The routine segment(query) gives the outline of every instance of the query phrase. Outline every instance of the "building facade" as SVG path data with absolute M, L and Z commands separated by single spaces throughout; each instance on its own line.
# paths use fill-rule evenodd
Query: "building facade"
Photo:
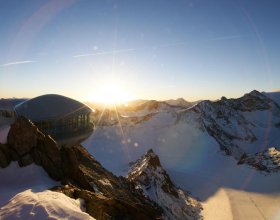
M 15 106 L 14 110 L 15 114 L 15 117 L 23 116 L 29 119 L 43 132 L 51 136 L 61 145 L 70 145 L 78 143 L 85 139 L 92 133 L 94 126 L 94 122 L 92 116 L 93 110 L 85 104 L 64 96 L 53 94 L 49 94 L 30 99 L 19 104 Z

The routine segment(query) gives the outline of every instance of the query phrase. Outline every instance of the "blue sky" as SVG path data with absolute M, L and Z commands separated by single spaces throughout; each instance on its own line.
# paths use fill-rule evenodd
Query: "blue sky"
M 96 92 L 96 88 L 109 82 L 116 83 L 134 98 L 151 99 L 165 99 L 183 97 L 188 100 L 209 99 L 216 99 L 222 96 L 237 97 L 254 89 L 262 91 L 272 91 L 280 89 L 280 42 L 280 1 L 248 0 L 244 1 L 228 0 L 176 0 L 172 1 L 162 0 L 124 0 L 120 1 L 106 0 L 57 1 L 27 0 L 0 0 L 0 77 L 1 97 L 32 97 L 47 93 L 56 93 L 83 100 L 91 99 Z

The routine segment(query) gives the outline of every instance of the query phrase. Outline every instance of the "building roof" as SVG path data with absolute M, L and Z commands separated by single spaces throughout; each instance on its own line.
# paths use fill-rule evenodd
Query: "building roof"
M 80 102 L 67 97 L 55 94 L 47 94 L 30 99 L 26 101 L 15 106 L 15 111 L 18 116 L 24 116 L 35 122 L 43 120 L 53 120 L 71 117 L 82 114 L 87 114 L 92 112 L 91 108 Z

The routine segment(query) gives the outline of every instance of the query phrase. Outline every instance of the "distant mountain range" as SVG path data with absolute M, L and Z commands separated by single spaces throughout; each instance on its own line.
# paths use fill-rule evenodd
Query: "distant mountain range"
M 215 139 L 222 151 L 238 160 L 245 154 L 255 154 L 266 150 L 270 147 L 279 146 L 280 142 L 279 131 L 280 133 L 280 107 L 279 102 L 280 93 L 261 93 L 255 90 L 239 98 L 233 99 L 228 99 L 224 97 L 216 101 L 212 101 L 206 100 L 193 103 L 188 102 L 183 99 L 160 101 L 150 100 L 128 108 L 115 108 L 118 110 L 102 109 L 97 109 L 95 115 L 97 127 L 110 128 L 107 126 L 121 125 L 124 131 L 128 130 L 128 126 L 131 131 L 132 129 L 137 138 L 137 132 L 142 134 L 136 139 L 148 139 L 138 128 L 145 126 L 148 130 L 152 127 L 159 127 L 158 132 L 166 133 L 168 129 L 175 127 L 188 126 L 192 129 L 194 133 L 201 132 Z M 144 141 L 145 145 L 159 145 L 156 142 L 150 143 Z M 151 131 L 156 136 L 161 135 Z M 186 135 L 186 142 L 190 141 Z M 130 136 L 130 134 L 125 135 Z

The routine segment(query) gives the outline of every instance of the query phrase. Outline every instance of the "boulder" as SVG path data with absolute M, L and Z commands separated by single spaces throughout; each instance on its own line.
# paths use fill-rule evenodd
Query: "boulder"
M 20 167 L 28 166 L 29 165 L 33 163 L 34 161 L 31 155 L 29 154 L 25 154 L 25 155 L 20 158 L 19 157 L 18 163 Z
M 10 132 L 9 130 L 7 141 L 9 146 L 13 148 L 19 156 L 22 156 L 30 152 L 32 148 L 33 148 L 37 145 L 38 129 L 31 121 L 23 117 L 19 117 L 15 123 L 11 125 Z

